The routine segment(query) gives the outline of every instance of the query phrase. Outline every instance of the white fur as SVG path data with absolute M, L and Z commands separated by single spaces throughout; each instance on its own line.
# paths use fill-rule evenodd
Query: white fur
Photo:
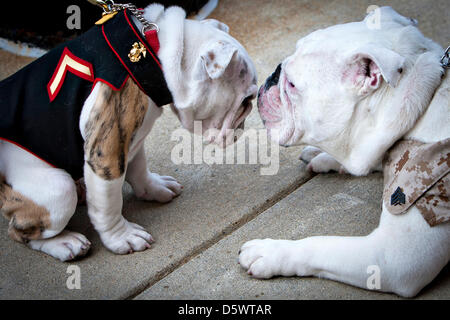
M 284 61 L 279 83 L 281 95 L 281 103 L 266 110 L 272 111 L 279 107 L 284 120 L 269 126 L 281 129 L 282 144 L 311 144 L 318 148 L 306 148 L 301 158 L 308 159 L 313 170 L 321 172 L 338 169 L 341 164 L 352 174 L 362 175 L 379 168 L 384 154 L 393 143 L 402 137 L 415 139 L 425 142 L 439 141 L 450 137 L 450 114 L 449 75 L 441 82 L 442 69 L 439 64 L 439 58 L 443 51 L 441 47 L 423 36 L 415 26 L 415 21 L 401 16 L 389 7 L 381 8 L 381 30 L 369 30 L 364 22 L 340 25 L 317 31 L 299 41 L 296 53 Z M 430 227 L 420 213 L 414 206 L 404 215 L 391 215 L 383 205 L 380 224 L 370 235 L 363 237 L 312 237 L 297 241 L 277 240 L 253 240 L 243 245 L 239 258 L 241 265 L 257 278 L 269 278 L 275 275 L 292 276 L 318 276 L 339 281 L 367 289 L 368 267 L 376 264 L 381 270 L 381 291 L 392 292 L 405 297 L 415 296 L 423 287 L 433 280 L 450 259 L 450 223 Z M 356 52 L 377 61 L 370 75 L 353 77 L 357 81 L 350 81 L 343 76 L 350 69 L 348 61 Z M 267 106 L 260 105 L 260 113 L 264 116 Z M 369 56 L 367 49 L 368 44 L 371 48 Z M 377 51 L 386 53 L 378 55 Z

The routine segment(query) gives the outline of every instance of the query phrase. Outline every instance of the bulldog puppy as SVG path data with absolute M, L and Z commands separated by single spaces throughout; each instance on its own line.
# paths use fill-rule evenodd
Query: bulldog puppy
M 122 215 L 122 188 L 124 181 L 130 183 L 137 197 L 144 200 L 168 202 L 181 193 L 182 187 L 174 178 L 153 173 L 148 170 L 144 149 L 144 141 L 155 121 L 162 114 L 162 110 L 129 77 L 120 90 L 114 90 L 102 81 L 97 81 L 81 109 L 78 126 L 84 141 L 84 174 L 88 214 L 104 245 L 114 253 L 125 254 L 149 248 L 153 240 L 150 234 L 140 226 L 125 219 Z M 195 21 L 186 19 L 184 10 L 175 6 L 164 10 L 162 5 L 149 5 L 144 12 L 145 19 L 159 26 L 158 38 L 160 46 L 158 57 L 161 63 L 164 77 L 173 100 L 171 107 L 185 128 L 194 129 L 194 121 L 202 121 L 204 130 L 215 129 L 216 133 L 210 142 L 225 145 L 233 142 L 231 129 L 242 125 L 252 106 L 251 100 L 256 97 L 257 92 L 255 68 L 245 49 L 229 34 L 227 26 L 215 20 Z M 0 171 L 4 179 L 0 186 L 0 203 L 4 215 L 10 220 L 9 231 L 11 238 L 63 261 L 73 259 L 86 253 L 90 245 L 89 241 L 81 234 L 65 230 L 66 225 L 74 213 L 77 205 L 77 187 L 72 177 L 62 168 L 55 168 L 9 141 L 0 141 Z M 141 22 L 133 17 L 138 31 L 142 28 Z
M 240 264 L 255 278 L 269 278 L 275 276 L 313 276 L 335 280 L 363 288 L 395 293 L 405 297 L 413 297 L 425 286 L 430 283 L 448 262 L 450 257 L 450 210 L 448 205 L 450 153 L 450 82 L 440 61 L 444 51 L 438 44 L 424 37 L 416 26 L 416 21 L 402 16 L 389 7 L 382 7 L 380 11 L 380 27 L 368 28 L 369 15 L 364 21 L 339 25 L 316 31 L 298 41 L 295 53 L 284 60 L 259 90 L 258 101 L 259 112 L 269 132 L 276 130 L 279 143 L 284 146 L 301 145 L 313 145 L 304 151 L 303 158 L 309 161 L 312 170 L 321 172 L 344 170 L 359 177 L 380 168 L 384 157 L 385 189 L 380 225 L 370 235 L 363 237 L 311 237 L 297 241 L 265 239 L 249 241 L 242 246 L 239 257 Z M 380 269 L 380 283 L 374 287 L 367 285 L 372 265 Z M 435 195 L 430 194 L 433 181 L 425 183 L 427 174 L 440 170 Z M 437 158 L 426 161 L 424 149 L 440 150 Z M 419 144 L 421 149 L 398 149 L 404 145 Z M 421 187 L 428 192 L 414 195 Z M 432 209 L 424 210 L 423 205 L 430 205 Z M 435 214 L 440 207 L 440 216 Z

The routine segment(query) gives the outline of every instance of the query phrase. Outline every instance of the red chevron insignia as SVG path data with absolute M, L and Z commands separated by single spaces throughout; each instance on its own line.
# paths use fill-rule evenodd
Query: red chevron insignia
M 50 81 L 47 86 L 47 90 L 49 95 L 50 101 L 54 100 L 58 94 L 64 82 L 67 72 L 68 71 L 86 80 L 93 82 L 94 80 L 94 76 L 92 64 L 77 57 L 69 51 L 70 50 L 66 47 L 63 52 L 56 69 Z

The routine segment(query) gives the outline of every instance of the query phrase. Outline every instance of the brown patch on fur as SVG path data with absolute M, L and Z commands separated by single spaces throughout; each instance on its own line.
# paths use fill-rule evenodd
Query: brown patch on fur
M 148 108 L 148 101 L 146 96 L 137 86 L 132 80 L 128 80 L 124 87 L 121 91 L 114 91 L 104 83 L 98 83 L 101 87 L 96 101 L 91 111 L 86 127 L 86 139 L 84 148 L 87 162 L 95 173 L 106 180 L 110 180 L 118 178 L 124 173 L 126 168 L 129 149 L 136 132 L 142 124 Z
M 3 177 L 0 176 L 0 210 L 6 218 L 10 221 L 8 231 L 9 236 L 14 240 L 19 242 L 26 243 L 30 240 L 40 239 L 44 230 L 49 228 L 51 224 L 50 219 L 50 214 L 46 208 L 38 205 L 30 199 L 26 197 L 14 190 L 4 181 Z

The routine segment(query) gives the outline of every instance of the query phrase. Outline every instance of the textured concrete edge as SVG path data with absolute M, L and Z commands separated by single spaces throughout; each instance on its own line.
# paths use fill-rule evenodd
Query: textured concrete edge
M 285 188 L 281 190 L 272 197 L 254 209 L 237 221 L 233 222 L 226 227 L 219 233 L 214 236 L 200 245 L 191 250 L 185 257 L 176 261 L 164 269 L 157 273 L 157 275 L 149 279 L 146 282 L 123 294 L 118 299 L 131 300 L 150 288 L 170 274 L 219 242 L 239 229 L 249 222 L 255 219 L 262 213 L 266 211 L 287 197 L 315 177 L 316 175 L 308 171 L 300 179 L 293 182 Z

